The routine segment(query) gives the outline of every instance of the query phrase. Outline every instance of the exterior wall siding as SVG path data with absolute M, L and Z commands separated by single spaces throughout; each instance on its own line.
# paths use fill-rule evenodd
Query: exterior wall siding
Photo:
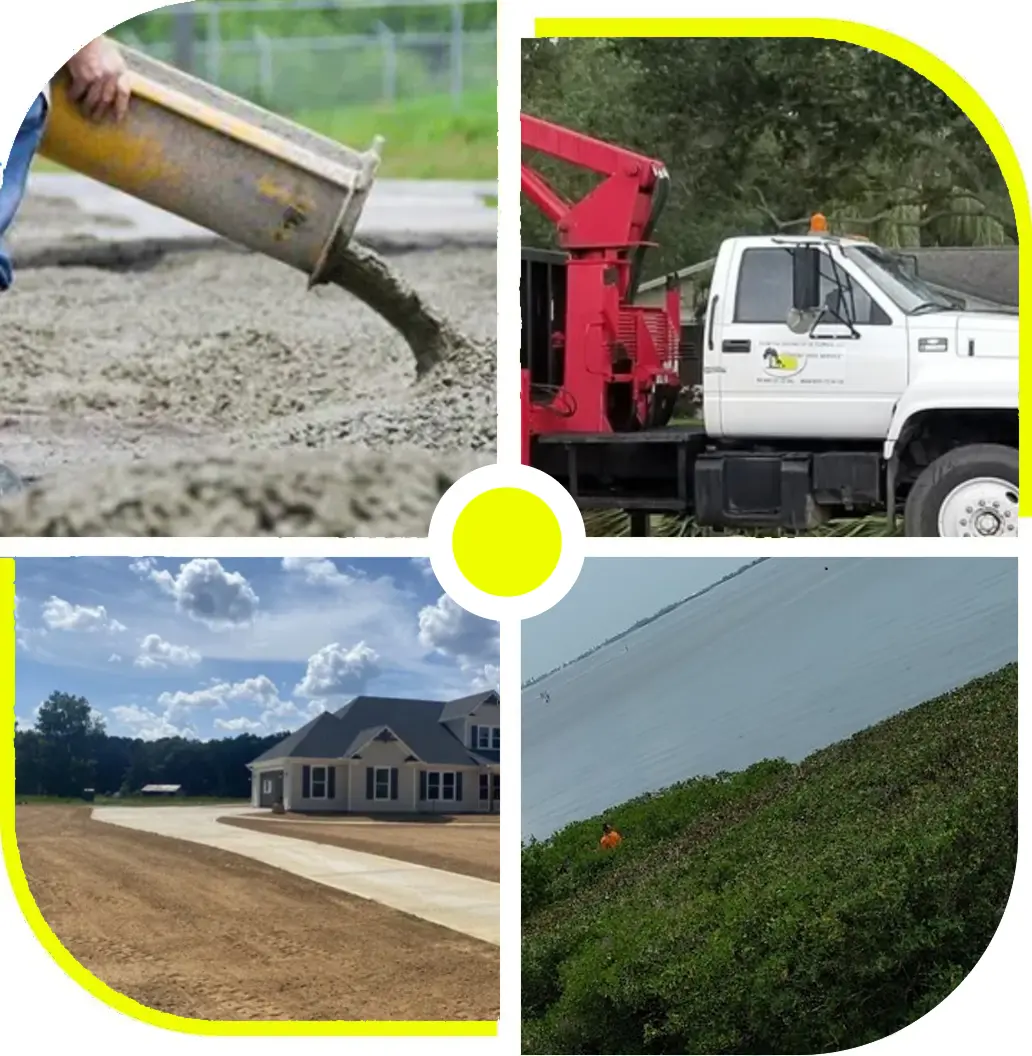
M 342 759 L 323 763 L 292 761 L 287 765 L 284 786 L 284 801 L 286 809 L 303 812 L 330 812 L 341 813 L 347 810 L 347 765 Z M 311 778 L 312 768 L 323 766 L 327 766 L 326 798 L 312 796 L 314 782 Z M 333 797 L 329 797 L 329 771 L 331 767 L 335 771 Z M 308 796 L 305 796 L 304 771 L 309 766 L 309 781 Z

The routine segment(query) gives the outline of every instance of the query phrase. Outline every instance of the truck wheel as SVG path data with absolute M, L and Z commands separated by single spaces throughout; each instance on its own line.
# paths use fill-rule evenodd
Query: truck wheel
M 906 501 L 904 517 L 906 535 L 925 537 L 991 537 L 1016 538 L 1018 534 L 1018 476 L 1019 454 L 1016 449 L 996 444 L 977 444 L 953 449 L 934 461 L 920 474 Z

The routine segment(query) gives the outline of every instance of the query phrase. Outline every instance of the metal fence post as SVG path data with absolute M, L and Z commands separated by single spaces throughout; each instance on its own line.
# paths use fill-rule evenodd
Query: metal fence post
M 175 64 L 181 69 L 192 74 L 195 70 L 195 26 L 196 16 L 192 3 L 185 3 L 175 6 L 174 11 L 174 44 Z
M 454 4 L 452 8 L 451 67 L 451 91 L 453 108 L 457 109 L 461 107 L 464 85 L 464 8 L 458 4 Z
M 272 105 L 274 86 L 273 52 L 271 39 L 256 26 L 253 30 L 253 36 L 259 60 L 259 81 L 263 104 L 268 107 Z
M 206 62 L 207 76 L 210 83 L 218 85 L 221 79 L 221 38 L 219 8 L 213 4 L 208 10 L 206 52 Z
M 397 91 L 397 52 L 395 34 L 382 22 L 378 22 L 376 27 L 383 49 L 382 92 L 384 101 L 392 104 L 396 101 Z

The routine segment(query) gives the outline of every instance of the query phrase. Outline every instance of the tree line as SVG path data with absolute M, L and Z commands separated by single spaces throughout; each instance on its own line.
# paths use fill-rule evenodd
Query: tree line
M 653 238 L 661 248 L 651 256 L 653 274 L 710 258 L 724 238 L 737 234 L 801 233 L 813 212 L 823 212 L 840 232 L 864 235 L 887 247 L 1016 244 L 1017 232 L 1009 193 L 995 159 L 976 127 L 941 90 L 906 66 L 879 53 L 845 43 L 813 39 L 717 38 L 709 39 L 583 39 L 529 40 L 522 42 L 522 103 L 523 111 L 663 160 L 670 174 L 670 198 Z M 528 159 L 567 194 L 580 196 L 593 186 L 594 178 L 536 156 Z M 532 208 L 523 210 L 523 243 L 548 247 L 555 240 L 552 226 Z
M 250 795 L 250 775 L 246 765 L 284 736 L 283 732 L 259 738 L 251 733 L 207 742 L 171 736 L 151 741 L 107 734 L 103 720 L 94 713 L 86 697 L 54 691 L 39 708 L 33 729 L 15 731 L 16 795 L 78 797 L 88 787 L 103 795 L 136 793 L 146 784 L 179 784 L 186 795 L 241 799 Z

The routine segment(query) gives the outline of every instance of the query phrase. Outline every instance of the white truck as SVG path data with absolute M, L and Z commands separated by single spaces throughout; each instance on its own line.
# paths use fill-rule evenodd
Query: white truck
M 580 438 L 560 433 L 536 438 L 533 463 L 560 480 L 583 508 L 621 508 L 631 512 L 635 535 L 646 532 L 649 512 L 685 512 L 705 526 L 812 529 L 831 516 L 883 511 L 893 524 L 901 507 L 907 536 L 1016 537 L 1018 530 L 1018 314 L 974 309 L 923 282 L 895 255 L 860 238 L 828 236 L 818 219 L 811 235 L 736 237 L 724 241 L 713 264 L 704 315 L 694 329 L 702 360 L 702 426 L 661 428 Z

